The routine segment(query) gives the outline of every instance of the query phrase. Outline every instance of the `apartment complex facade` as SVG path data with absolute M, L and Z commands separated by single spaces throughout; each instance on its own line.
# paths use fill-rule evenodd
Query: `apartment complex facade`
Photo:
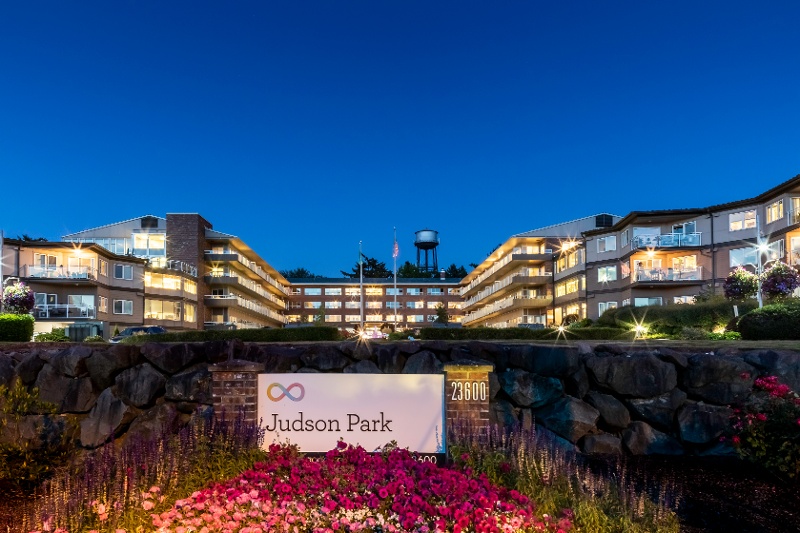
M 800 267 L 800 175 L 756 197 L 703 208 L 632 212 L 623 217 L 605 214 L 547 227 L 511 237 L 463 280 L 461 294 L 464 299 L 464 326 L 514 327 L 535 324 L 556 326 L 564 323 L 567 317 L 596 319 L 607 310 L 623 306 L 691 304 L 700 292 L 722 294 L 722 284 L 732 270 L 739 266 L 758 273 L 777 260 Z
M 282 327 L 286 322 L 285 312 L 288 307 L 288 282 L 273 268 L 238 237 L 215 230 L 210 223 L 198 214 L 167 214 L 166 218 L 149 215 L 67 235 L 61 240 L 77 245 L 98 245 L 120 256 L 144 259 L 142 309 L 143 324 L 160 325 L 172 330 Z
M 607 213 L 594 216 L 554 225 L 515 235 L 501 245 L 461 281 L 460 295 L 464 299 L 462 324 L 467 327 L 543 327 L 561 322 L 565 316 L 572 314 L 586 315 L 586 266 L 583 233 L 599 227 L 610 227 L 621 218 Z
M 79 246 L 72 243 L 10 240 L 6 239 L 3 244 L 3 280 L 16 279 L 28 285 L 34 293 L 35 305 L 33 312 L 35 317 L 34 334 L 49 332 L 54 328 L 64 328 L 77 324 L 84 324 L 92 327 L 90 334 L 108 335 L 116 329 L 142 324 L 144 320 L 143 298 L 147 265 L 147 261 L 131 256 L 119 256 L 98 245 Z
M 363 283 L 363 300 L 360 279 L 342 278 L 290 278 L 291 290 L 287 323 L 292 324 L 318 322 L 337 327 L 344 331 L 352 331 L 363 324 L 365 330 L 379 330 L 386 325 L 397 326 L 398 330 L 430 327 L 436 321 L 438 308 L 443 307 L 447 312 L 449 324 L 459 324 L 462 318 L 462 300 L 460 294 L 459 279 L 436 277 L 426 278 L 397 279 L 396 285 L 392 278 L 366 278 Z

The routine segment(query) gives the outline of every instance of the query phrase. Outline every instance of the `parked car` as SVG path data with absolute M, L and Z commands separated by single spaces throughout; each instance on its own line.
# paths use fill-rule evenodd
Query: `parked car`
M 128 327 L 121 331 L 118 335 L 114 336 L 109 339 L 109 343 L 118 343 L 128 337 L 139 335 L 148 335 L 165 333 L 168 331 L 164 328 L 159 326 L 140 326 L 138 327 Z

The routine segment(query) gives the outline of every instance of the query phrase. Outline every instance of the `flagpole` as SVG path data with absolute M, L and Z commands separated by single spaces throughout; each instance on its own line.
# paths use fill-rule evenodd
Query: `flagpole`
M 359 261 L 360 291 L 360 326 L 361 334 L 364 335 L 364 302 L 363 279 L 363 272 L 362 249 L 362 241 L 359 241 Z
M 393 249 L 394 269 L 393 271 L 394 275 L 394 309 L 393 307 L 394 315 L 394 331 L 397 332 L 397 257 L 399 252 L 397 243 L 396 232 L 396 227 L 394 227 L 394 245 Z

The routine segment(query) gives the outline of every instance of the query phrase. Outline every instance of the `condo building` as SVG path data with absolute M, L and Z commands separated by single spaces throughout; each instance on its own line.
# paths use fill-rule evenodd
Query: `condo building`
M 282 327 L 286 322 L 285 312 L 288 306 L 288 282 L 273 268 L 238 237 L 215 230 L 210 223 L 198 214 L 167 214 L 166 218 L 149 215 L 63 236 L 63 241 L 79 245 L 96 244 L 117 254 L 145 260 L 140 282 L 143 286 L 142 316 L 145 325 L 161 325 L 171 330 Z
M 397 279 L 396 285 L 392 278 L 366 278 L 363 283 L 363 298 L 359 279 L 343 278 L 290 278 L 291 292 L 287 320 L 289 324 L 320 322 L 344 330 L 354 330 L 363 323 L 365 330 L 380 329 L 386 325 L 397 326 L 398 330 L 433 326 L 437 318 L 438 307 L 445 308 L 450 324 L 459 324 L 462 319 L 462 302 L 459 285 L 461 279 L 439 277 Z

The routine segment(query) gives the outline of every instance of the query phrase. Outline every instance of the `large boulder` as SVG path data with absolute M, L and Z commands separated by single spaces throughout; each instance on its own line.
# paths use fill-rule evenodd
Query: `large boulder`
M 94 393 L 91 381 L 88 377 L 84 378 L 70 377 L 57 372 L 51 365 L 46 364 L 39 373 L 34 385 L 39 389 L 39 399 L 56 405 L 60 413 L 84 413 L 90 411 L 98 396 Z
M 592 455 L 618 455 L 622 453 L 622 443 L 621 439 L 612 435 L 605 433 L 595 435 L 587 435 L 582 441 L 581 448 L 584 453 Z
M 338 344 L 338 350 L 350 357 L 357 360 L 364 360 L 372 358 L 372 351 L 369 345 L 365 342 L 353 341 L 346 341 Z M 386 345 L 380 348 L 382 349 L 393 350 L 397 350 L 397 345 Z
M 509 346 L 482 341 L 469 341 L 466 346 L 468 353 L 475 358 L 488 361 L 494 364 L 498 370 L 506 369 L 509 365 Z M 455 356 L 458 358 L 466 358 L 463 353 L 463 349 Z
M 126 438 L 133 438 L 150 439 L 155 438 L 168 431 L 174 431 L 178 424 L 179 418 L 179 414 L 175 406 L 169 403 L 161 403 L 143 412 L 133 419 L 125 434 Z
M 302 365 L 301 357 L 305 350 L 299 347 L 291 346 L 268 344 L 249 344 L 244 355 L 246 360 L 263 364 L 265 373 L 289 373 L 297 371 Z
M 212 381 L 212 377 L 206 365 L 200 364 L 176 374 L 167 380 L 165 386 L 165 398 L 172 401 L 201 403 L 211 405 L 213 402 L 211 386 Z
M 139 364 L 142 360 L 142 358 L 139 346 L 120 343 L 111 345 L 104 349 L 97 349 L 93 351 L 90 357 L 86 359 L 85 363 L 92 382 L 97 390 L 102 390 L 112 385 L 117 374 L 121 371 Z
M 114 395 L 111 389 L 105 389 L 100 395 L 95 405 L 90 412 L 88 417 L 80 422 L 80 442 L 84 447 L 95 448 L 103 444 L 113 436 L 118 436 L 126 428 L 139 412 L 136 408 L 129 406 Z
M 40 352 L 35 350 L 21 360 L 16 366 L 15 371 L 25 385 L 30 385 L 35 382 L 39 373 L 45 365 L 45 360 L 39 356 Z
M 596 431 L 596 425 L 600 415 L 598 410 L 583 401 L 570 397 L 562 397 L 561 399 L 534 412 L 537 421 L 555 433 L 575 444 L 579 440 L 586 435 Z
M 683 442 L 695 444 L 704 444 L 717 441 L 729 426 L 730 418 L 733 413 L 732 409 L 726 406 L 709 405 L 702 402 L 689 402 L 678 411 L 677 419 L 680 437 Z
M 581 399 L 590 391 L 590 384 L 588 375 L 583 365 L 581 365 L 575 372 L 564 378 L 564 388 L 566 393 L 571 396 Z
M 338 350 L 335 346 L 326 344 L 311 344 L 301 357 L 302 362 L 307 366 L 322 371 L 341 370 L 350 364 L 352 361 Z
M 125 370 L 118 375 L 115 380 L 117 391 L 117 396 L 126 403 L 138 407 L 145 407 L 151 405 L 155 402 L 156 398 L 163 394 L 165 388 L 166 378 L 148 363 L 144 363 L 135 367 Z
M 444 364 L 437 358 L 433 352 L 429 351 L 421 351 L 414 354 L 409 357 L 402 372 L 404 374 L 438 374 L 442 372 Z
M 537 408 L 555 401 L 563 395 L 563 388 L 561 383 L 558 379 L 539 376 L 520 369 L 513 369 L 499 374 L 501 387 L 517 406 Z
M 800 391 L 800 353 L 788 351 L 766 350 L 759 350 L 744 354 L 744 361 L 754 366 L 763 374 L 774 375 L 778 377 L 780 382 L 786 384 L 795 391 Z
M 686 393 L 679 389 L 674 390 L 662 395 L 653 398 L 639 399 L 630 399 L 626 402 L 637 419 L 646 421 L 651 425 L 665 431 L 670 431 L 673 426 L 676 411 L 683 405 L 687 397 Z
M 575 372 L 579 368 L 580 358 L 578 347 L 555 346 L 513 345 L 509 353 L 509 364 L 542 376 L 553 377 L 565 377 Z
M 654 397 L 674 389 L 677 384 L 677 371 L 674 365 L 663 361 L 649 353 L 644 353 L 625 356 L 587 356 L 586 361 L 586 367 L 590 376 L 600 387 L 607 389 L 620 396 L 646 398 Z
M 515 408 L 511 403 L 505 400 L 498 400 L 490 404 L 489 417 L 490 423 L 507 428 L 513 428 L 520 424 L 519 415 L 519 410 Z
M 373 361 L 369 360 L 361 360 L 344 368 L 343 373 L 373 374 L 378 374 L 382 373 L 380 369 Z
M 15 375 L 13 361 L 11 357 L 0 353 L 0 385 L 10 385 Z
M 55 369 L 59 373 L 71 377 L 81 377 L 87 374 L 87 368 L 86 361 L 92 354 L 92 347 L 85 345 L 72 345 L 56 353 L 45 353 L 41 357 Z
M 621 401 L 610 395 L 600 393 L 595 391 L 591 391 L 585 396 L 584 400 L 590 405 L 596 408 L 600 414 L 600 423 L 605 429 L 612 430 L 618 430 L 626 428 L 630 423 L 631 420 L 629 411 Z
M 197 363 L 207 361 L 202 343 L 180 344 L 166 344 L 151 342 L 143 345 L 141 349 L 142 355 L 155 367 L 168 374 L 173 374 L 187 367 Z
M 691 397 L 711 403 L 721 405 L 725 405 L 742 402 L 750 396 L 754 380 L 755 368 L 739 357 L 720 356 L 712 354 L 700 354 L 689 357 L 689 364 L 684 374 L 683 381 L 685 389 Z
M 378 368 L 383 372 L 389 374 L 398 374 L 402 372 L 408 358 L 399 349 L 396 345 L 389 347 L 382 347 L 378 348 L 376 357 Z
M 634 421 L 623 434 L 623 442 L 627 450 L 634 455 L 679 455 L 683 454 L 683 448 L 677 440 L 670 436 L 655 429 L 646 423 L 641 421 Z

